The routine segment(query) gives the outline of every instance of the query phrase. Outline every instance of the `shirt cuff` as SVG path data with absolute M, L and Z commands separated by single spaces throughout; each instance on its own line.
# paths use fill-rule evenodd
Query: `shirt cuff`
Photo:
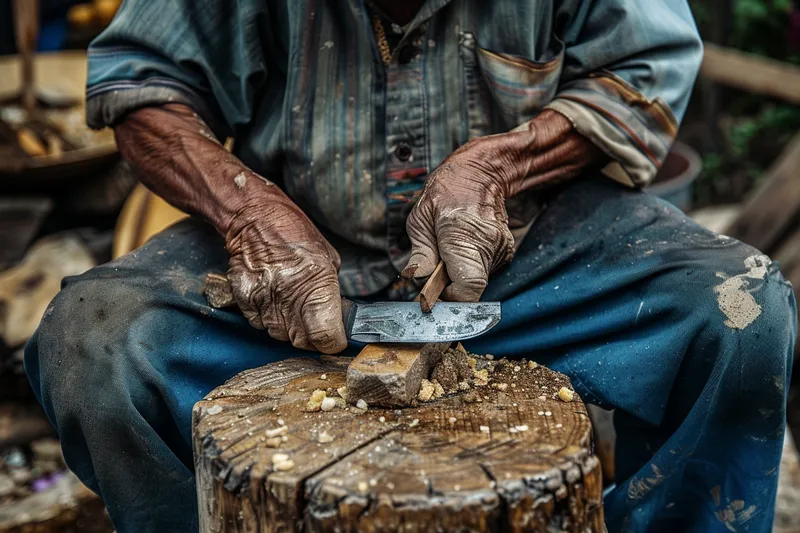
M 117 81 L 107 82 L 92 86 L 87 89 L 86 113 L 87 124 L 94 129 L 116 126 L 126 115 L 140 108 L 158 106 L 173 103 L 183 104 L 193 108 L 220 139 L 224 128 L 216 115 L 201 97 L 190 88 L 177 80 L 160 77 L 155 77 L 140 81 Z
M 666 157 L 677 133 L 678 124 L 668 105 L 658 98 L 648 99 L 622 79 L 610 73 L 600 73 L 591 77 L 564 84 L 554 100 L 545 107 L 560 113 L 570 120 L 577 131 L 586 137 L 613 159 L 603 170 L 605 175 L 629 187 L 643 187 L 652 181 Z

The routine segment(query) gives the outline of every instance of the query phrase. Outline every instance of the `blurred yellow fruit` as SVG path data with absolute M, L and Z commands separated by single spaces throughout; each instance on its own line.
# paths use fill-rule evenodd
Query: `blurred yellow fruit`
M 70 25 L 77 27 L 90 25 L 94 22 L 96 14 L 95 7 L 91 4 L 78 4 L 69 9 L 67 16 Z
M 97 13 L 98 19 L 104 26 L 110 23 L 117 11 L 121 3 L 121 0 L 94 0 L 94 5 Z

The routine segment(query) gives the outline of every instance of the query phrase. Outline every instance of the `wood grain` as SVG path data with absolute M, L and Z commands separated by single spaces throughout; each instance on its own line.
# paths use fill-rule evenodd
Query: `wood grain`
M 417 298 L 419 300 L 422 311 L 426 313 L 430 312 L 444 289 L 450 282 L 444 262 L 440 261 L 434 271 L 426 282 Z
M 370 405 L 386 407 L 405 407 L 411 405 L 416 399 L 423 379 L 428 377 L 432 368 L 437 364 L 445 350 L 449 347 L 449 343 L 430 343 L 426 344 L 374 344 L 365 346 L 348 367 L 346 381 L 349 403 L 354 404 L 361 398 Z
M 493 374 L 495 381 L 510 384 L 504 392 L 487 386 L 404 410 L 369 409 L 366 413 L 351 407 L 325 412 L 304 412 L 307 400 L 314 389 L 333 391 L 345 384 L 344 360 L 297 358 L 243 372 L 196 404 L 193 413 L 193 435 L 202 533 L 453 531 L 527 531 L 602 532 L 603 528 L 601 471 L 597 460 L 591 453 L 591 430 L 586 410 L 579 398 L 567 404 L 556 398 L 558 388 L 570 385 L 566 377 L 541 367 L 505 365 Z M 285 425 L 286 440 L 276 448 L 267 447 L 266 431 L 279 429 Z M 287 454 L 295 466 L 287 471 L 275 471 L 272 458 L 275 453 Z

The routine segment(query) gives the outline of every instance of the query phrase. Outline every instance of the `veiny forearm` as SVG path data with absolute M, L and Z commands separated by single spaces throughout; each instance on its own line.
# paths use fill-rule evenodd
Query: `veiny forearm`
M 179 104 L 170 104 L 160 107 L 146 107 L 133 112 L 114 129 L 121 154 L 132 166 L 144 184 L 171 204 L 184 211 L 202 217 L 215 226 L 220 233 L 227 235 L 237 214 L 256 203 L 265 207 L 274 202 L 292 202 L 278 188 L 253 172 L 218 142 L 202 119 L 187 106 Z
M 578 176 L 588 168 L 601 166 L 608 158 L 585 137 L 578 133 L 564 116 L 552 110 L 546 110 L 523 127 L 511 132 L 479 138 L 465 145 L 455 152 L 456 159 L 468 171 L 495 178 L 482 186 L 496 187 L 506 199 L 526 191 L 554 185 Z

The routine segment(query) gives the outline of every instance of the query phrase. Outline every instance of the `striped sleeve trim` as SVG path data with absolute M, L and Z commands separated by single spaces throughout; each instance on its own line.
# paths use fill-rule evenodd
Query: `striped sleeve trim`
M 652 181 L 666 157 L 677 132 L 678 124 L 668 106 L 658 98 L 649 100 L 620 78 L 608 72 L 565 84 L 560 90 L 556 98 L 546 106 L 568 118 L 577 131 L 588 138 L 614 160 L 604 169 L 604 173 L 616 181 L 632 187 L 643 187 Z

